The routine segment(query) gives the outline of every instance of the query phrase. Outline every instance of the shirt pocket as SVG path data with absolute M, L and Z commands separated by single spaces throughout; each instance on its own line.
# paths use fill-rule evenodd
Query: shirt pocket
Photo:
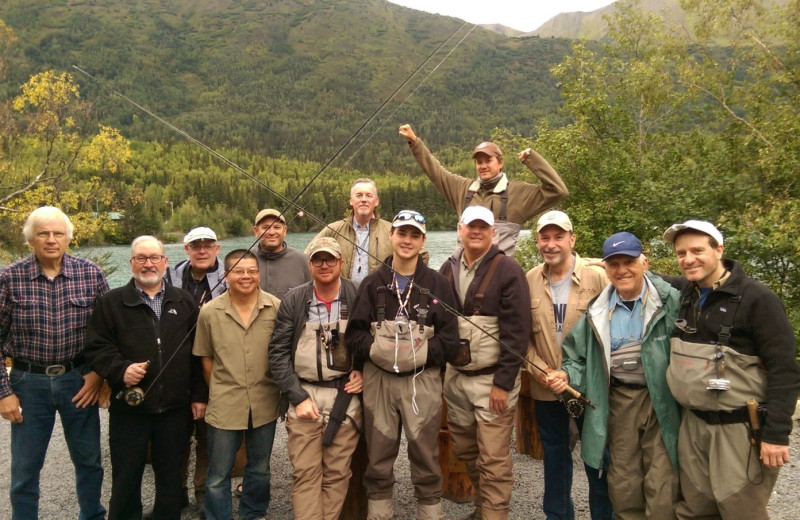
M 532 325 L 532 332 L 535 334 L 542 332 L 542 322 L 543 318 L 541 304 L 542 306 L 542 298 L 531 298 L 530 302 Z
M 86 328 L 94 300 L 92 298 L 78 297 L 74 297 L 69 299 L 66 309 L 64 327 L 66 329 L 74 330 L 76 329 L 81 330 Z

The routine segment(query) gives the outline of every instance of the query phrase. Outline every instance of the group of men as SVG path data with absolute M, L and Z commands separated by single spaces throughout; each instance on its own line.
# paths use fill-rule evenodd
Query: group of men
M 351 475 L 351 461 L 361 435 L 366 439 L 368 463 L 364 477 L 369 520 L 393 518 L 394 463 L 404 431 L 419 520 L 443 518 L 439 434 L 444 399 L 453 453 L 464 463 L 475 491 L 472 518 L 508 519 L 513 486 L 510 444 L 523 367 L 534 375 L 535 412 L 544 453 L 544 513 L 548 519 L 573 518 L 569 390 L 579 390 L 591 404 L 577 420 L 589 486 L 591 518 L 767 518 L 766 506 L 780 466 L 787 463 L 791 416 L 800 384 L 793 332 L 778 296 L 747 276 L 739 263 L 723 258 L 723 235 L 709 222 L 690 221 L 670 227 L 663 237 L 674 246 L 683 277 L 651 274 L 640 240 L 628 232 L 615 233 L 604 242 L 602 262 L 579 257 L 573 225 L 566 213 L 550 210 L 538 219 L 535 238 L 544 263 L 525 274 L 512 256 L 521 224 L 567 197 L 566 187 L 546 160 L 528 148 L 518 157 L 542 181 L 538 186 L 506 179 L 501 148 L 487 141 L 475 147 L 476 180 L 445 171 L 407 124 L 398 131 L 433 184 L 459 213 L 457 249 L 437 272 L 426 264 L 426 217 L 414 210 L 400 210 L 390 222 L 379 218 L 377 186 L 370 179 L 358 179 L 350 189 L 351 216 L 325 227 L 302 253 L 286 244 L 287 222 L 280 210 L 264 209 L 254 218 L 254 247 L 228 252 L 221 265 L 216 233 L 205 227 L 193 229 L 183 239 L 188 259 L 170 267 L 162 244 L 153 236 L 136 237 L 131 246 L 129 284 L 110 291 L 99 267 L 66 252 L 74 229 L 68 217 L 55 207 L 42 207 L 32 212 L 22 231 L 34 254 L 0 271 L 0 344 L 13 365 L 9 375 L 0 370 L 0 414 L 12 423 L 11 500 L 13 519 L 38 518 L 39 477 L 57 410 L 75 468 L 81 519 L 104 518 L 97 401 L 104 378 L 110 386 L 109 443 L 113 470 L 108 519 L 139 519 L 143 517 L 141 490 L 142 473 L 149 453 L 157 485 L 152 519 L 178 519 L 185 502 L 186 462 L 193 430 L 198 443 L 195 494 L 206 519 L 232 519 L 231 470 L 244 439 L 246 458 L 238 516 L 246 520 L 266 517 L 270 499 L 270 457 L 278 419 L 286 416 L 288 455 L 293 468 L 292 505 L 296 519 L 332 519 L 340 517 Z

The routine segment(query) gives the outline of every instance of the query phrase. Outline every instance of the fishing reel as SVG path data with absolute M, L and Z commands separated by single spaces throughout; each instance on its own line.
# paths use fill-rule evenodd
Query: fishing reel
M 566 396 L 562 396 L 561 398 L 565 405 L 567 413 L 573 418 L 576 419 L 582 417 L 585 411 L 585 404 L 580 400 L 574 397 L 568 398 Z
M 393 322 L 393 326 L 395 334 L 407 334 L 410 329 L 409 320 L 404 316 L 400 316 Z
M 338 329 L 327 330 L 322 327 L 319 331 L 319 337 L 321 342 L 325 349 L 330 350 L 335 349 L 339 345 L 340 339 L 340 334 Z
M 142 404 L 145 397 L 145 393 L 143 389 L 139 387 L 127 387 L 119 392 L 116 396 L 117 399 L 121 399 L 130 406 L 138 406 Z

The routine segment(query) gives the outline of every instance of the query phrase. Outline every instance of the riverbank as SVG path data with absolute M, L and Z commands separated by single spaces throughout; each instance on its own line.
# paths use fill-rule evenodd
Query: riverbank
M 78 512 L 74 489 L 75 483 L 72 467 L 60 424 L 57 420 L 42 475 L 41 485 L 40 518 L 44 520 L 77 518 Z M 545 518 L 541 510 L 543 483 L 542 463 L 528 456 L 515 453 L 513 457 L 515 482 L 510 515 L 510 519 L 540 520 Z M 770 515 L 773 520 L 791 520 L 797 518 L 797 502 L 800 497 L 800 426 L 796 421 L 790 447 L 792 462 L 783 468 L 770 503 Z M 284 424 L 279 423 L 271 463 L 271 503 L 267 518 L 284 520 L 293 518 L 291 507 L 291 469 L 286 448 L 286 434 Z M 412 486 L 403 442 L 395 468 L 397 483 L 395 487 L 396 520 L 412 520 L 415 512 Z M 579 456 L 579 443 L 573 455 L 575 463 L 573 491 L 577 520 L 588 519 L 588 489 Z M 10 478 L 10 422 L 0 419 L 0 490 L 7 497 Z M 107 505 L 110 497 L 111 472 L 107 432 L 108 411 L 101 410 L 103 464 L 106 472 L 103 487 L 103 503 Z M 471 512 L 470 504 L 457 504 L 444 499 L 443 503 L 446 519 L 461 519 Z M 143 484 L 143 498 L 146 505 L 153 504 L 153 472 L 147 467 Z M 192 492 L 192 505 L 183 511 L 182 520 L 199 519 Z M 6 499 L 0 502 L 0 520 L 10 519 L 10 507 Z

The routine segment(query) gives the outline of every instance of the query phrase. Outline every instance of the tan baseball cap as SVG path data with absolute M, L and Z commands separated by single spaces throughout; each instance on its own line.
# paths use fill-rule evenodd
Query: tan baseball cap
M 567 215 L 563 212 L 555 210 L 552 210 L 542 214 L 537 223 L 536 232 L 540 232 L 545 227 L 549 225 L 554 225 L 566 231 L 573 232 L 573 227 L 571 221 Z
M 256 226 L 265 218 L 270 216 L 275 218 L 279 220 L 284 224 L 287 222 L 281 212 L 275 209 L 262 209 L 257 215 L 254 222 Z

